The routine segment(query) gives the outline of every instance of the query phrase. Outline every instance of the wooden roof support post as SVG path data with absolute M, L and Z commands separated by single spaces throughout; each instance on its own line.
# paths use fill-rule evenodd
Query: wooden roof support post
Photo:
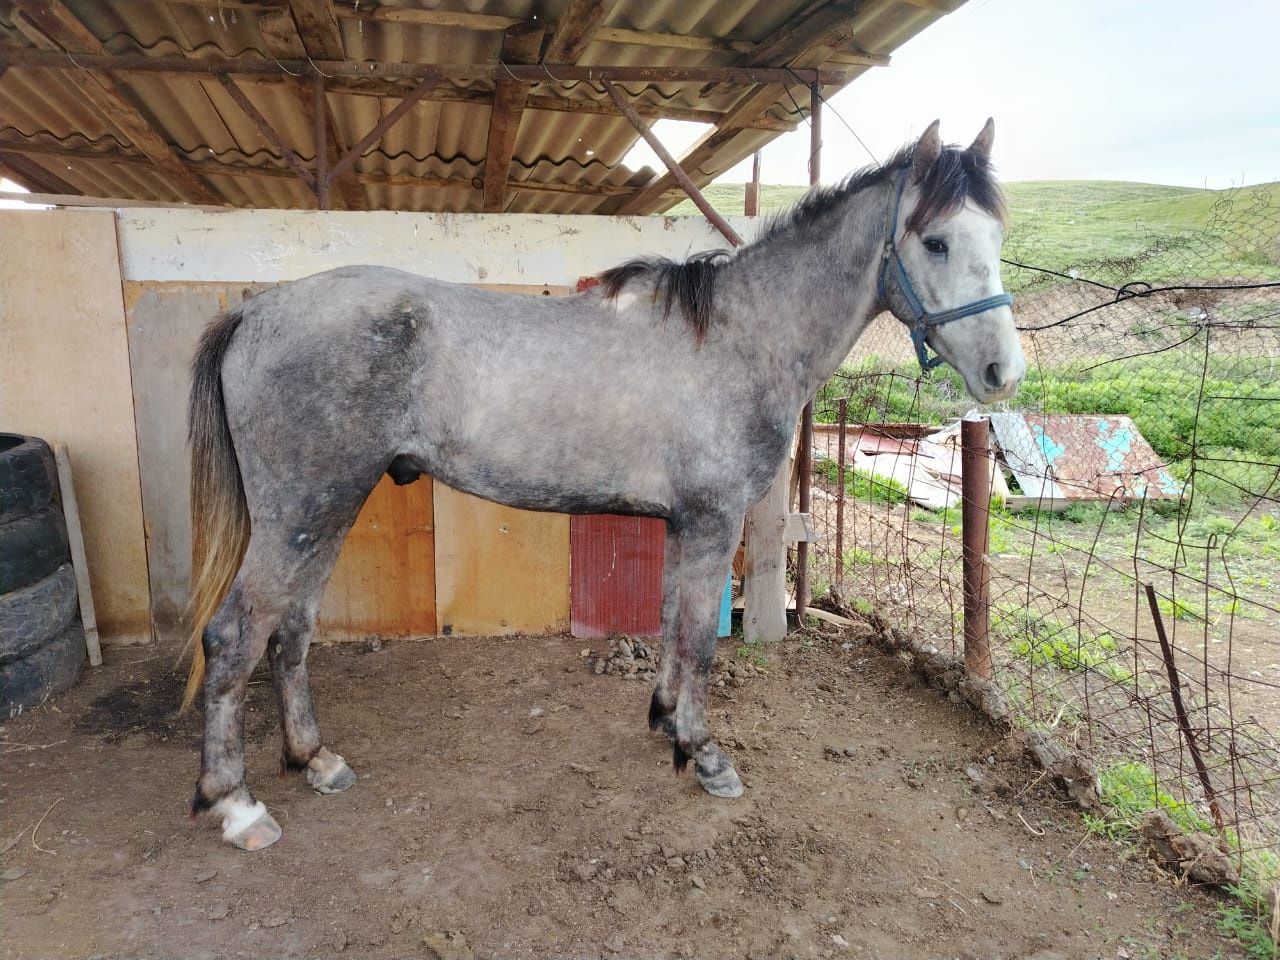
M 809 515 L 811 508 L 813 445 L 813 402 L 811 398 L 803 409 L 800 422 L 798 460 L 799 472 L 798 511 L 801 515 Z M 819 184 L 821 175 L 822 121 L 822 94 L 818 83 L 813 83 L 810 88 L 810 138 L 809 179 L 811 187 Z M 804 624 L 804 613 L 810 601 L 809 578 L 809 544 L 803 540 L 796 544 L 796 608 L 800 623 Z
M 496 80 L 486 150 L 482 208 L 484 212 L 502 212 L 506 207 L 507 183 L 518 134 L 530 88 L 530 84 L 513 80 Z M 504 34 L 501 52 L 501 62 L 514 64 L 536 62 L 541 49 L 544 28 L 541 23 L 530 21 L 509 28 Z
M 744 198 L 744 215 L 750 217 L 758 216 L 759 210 L 761 167 L 761 152 L 757 150 L 753 156 L 752 179 L 746 184 Z
M 680 165 L 653 133 L 646 121 L 638 115 L 624 96 L 610 80 L 602 80 L 603 85 L 620 110 L 667 167 L 670 174 L 712 225 L 734 246 L 741 246 L 743 242 L 738 234 L 710 204 Z

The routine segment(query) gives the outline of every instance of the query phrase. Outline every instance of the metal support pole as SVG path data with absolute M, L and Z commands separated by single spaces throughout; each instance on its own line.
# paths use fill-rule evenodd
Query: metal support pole
M 835 552 L 835 581 L 838 586 L 843 587 L 844 565 L 844 520 L 846 493 L 846 449 L 847 427 L 847 398 L 839 398 L 838 403 L 838 432 Z
M 328 152 L 327 105 L 323 77 L 317 74 L 312 79 L 312 94 L 315 129 L 314 133 L 315 147 L 315 188 L 318 210 L 330 210 L 330 184 L 327 172 Z
M 803 514 L 810 513 L 811 507 L 813 441 L 813 403 L 811 399 L 805 406 L 801 415 L 799 446 L 799 482 L 798 511 Z M 809 166 L 810 184 L 815 185 L 820 182 L 820 164 L 822 140 L 821 131 L 821 103 L 820 88 L 816 82 L 810 88 L 810 128 L 811 136 Z M 796 577 L 796 607 L 798 620 L 803 626 L 805 611 L 810 600 L 808 563 L 809 555 L 809 543 L 800 540 L 796 549 L 797 572 Z
M 961 424 L 962 512 L 964 611 L 964 648 L 966 670 L 970 675 L 989 680 L 993 674 L 989 643 L 989 570 L 987 556 L 989 537 L 989 515 L 992 465 L 989 440 L 990 422 L 984 417 L 964 420 Z

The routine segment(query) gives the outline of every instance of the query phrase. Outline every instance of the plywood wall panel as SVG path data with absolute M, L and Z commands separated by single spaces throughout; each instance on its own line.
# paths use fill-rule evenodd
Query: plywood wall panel
M 434 490 L 436 547 L 437 620 L 442 633 L 477 635 L 562 632 L 569 627 L 569 516 L 517 510 L 472 497 L 437 482 Z
M 149 593 L 138 458 L 134 431 L 131 380 L 114 217 L 111 212 L 71 210 L 25 211 L 0 211 L 0 430 L 24 433 L 67 444 L 73 468 L 99 628 L 104 641 L 135 641 L 148 638 Z

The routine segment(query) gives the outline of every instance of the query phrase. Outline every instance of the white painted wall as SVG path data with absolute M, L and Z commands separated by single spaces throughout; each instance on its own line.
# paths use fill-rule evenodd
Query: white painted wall
M 126 281 L 172 281 L 275 282 L 296 279 L 333 267 L 365 263 L 394 267 L 452 282 L 496 284 L 570 284 L 637 255 L 656 254 L 680 259 L 696 251 L 728 246 L 727 242 L 702 218 L 581 216 L 257 210 L 249 211 L 138 208 L 117 210 L 123 277 Z M 738 216 L 730 221 L 741 236 L 752 237 L 759 221 Z

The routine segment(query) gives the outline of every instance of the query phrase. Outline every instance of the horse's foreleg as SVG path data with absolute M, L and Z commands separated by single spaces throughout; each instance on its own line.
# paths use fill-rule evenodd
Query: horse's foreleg
M 268 653 L 281 724 L 282 740 L 282 771 L 306 771 L 307 780 L 318 793 L 327 794 L 341 792 L 356 783 L 356 777 L 343 758 L 323 746 L 309 687 L 306 658 L 315 624 L 321 590 L 311 590 L 311 596 L 298 599 L 281 620 L 268 645 Z
M 664 549 L 663 590 L 661 616 L 663 647 L 657 677 L 650 705 L 648 720 L 650 731 L 662 731 L 673 742 L 676 736 L 675 715 L 680 680 L 677 635 L 680 589 L 680 575 L 681 539 L 672 526 L 668 525 Z
M 681 544 L 680 581 L 677 621 L 678 697 L 675 715 L 674 764 L 679 771 L 692 759 L 698 780 L 706 791 L 719 797 L 737 797 L 743 793 L 742 783 L 730 759 L 711 738 L 707 725 L 708 680 L 715 651 L 719 610 L 725 579 L 741 525 L 717 522 L 684 533 Z
M 244 759 L 244 698 L 249 677 L 266 648 L 268 638 L 281 611 L 274 609 L 265 591 L 249 593 L 252 576 L 247 563 L 202 635 L 207 668 L 204 687 L 205 722 L 200 775 L 191 807 L 193 814 L 208 813 L 219 819 L 225 841 L 248 850 L 257 850 L 276 842 L 282 831 L 261 802 L 255 801 L 245 782 Z

